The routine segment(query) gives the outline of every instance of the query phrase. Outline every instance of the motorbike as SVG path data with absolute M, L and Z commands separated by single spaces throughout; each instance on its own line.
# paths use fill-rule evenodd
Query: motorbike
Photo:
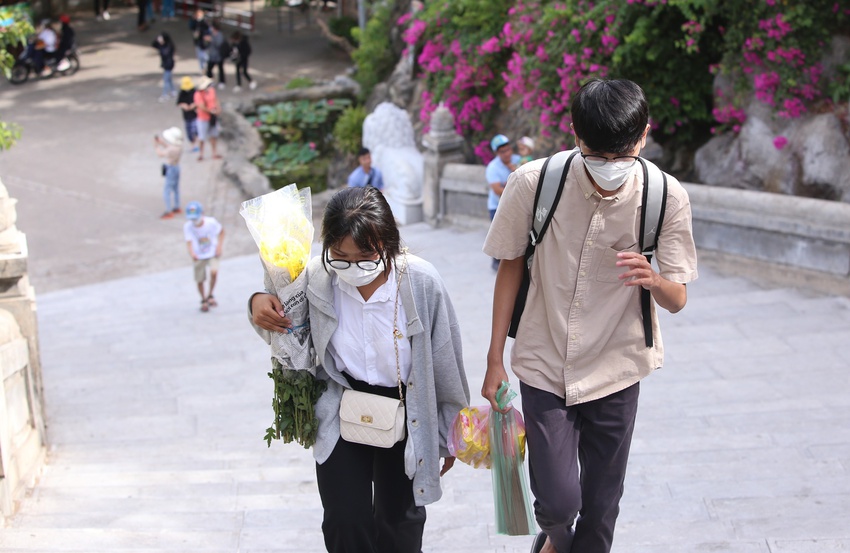
M 33 59 L 30 53 L 30 49 L 26 48 L 19 55 L 10 71 L 9 80 L 12 84 L 21 84 L 27 81 L 31 75 L 35 78 L 46 79 L 59 75 L 60 76 L 73 75 L 79 70 L 80 64 L 75 43 L 68 50 L 63 58 L 59 59 L 49 56 L 45 56 L 44 64 L 45 68 L 40 74 L 36 72 Z

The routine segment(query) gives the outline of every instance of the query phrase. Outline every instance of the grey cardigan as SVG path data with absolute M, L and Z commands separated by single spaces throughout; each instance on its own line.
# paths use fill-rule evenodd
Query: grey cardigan
M 460 331 L 453 307 L 439 275 L 431 264 L 413 255 L 407 255 L 407 266 L 401 281 L 400 298 L 408 320 L 407 328 L 401 331 L 410 341 L 412 362 L 405 401 L 407 414 L 407 439 L 404 458 L 406 474 L 412 481 L 415 503 L 420 506 L 435 502 L 441 497 L 440 478 L 440 458 L 448 456 L 447 441 L 448 429 L 458 412 L 469 404 L 468 384 L 463 366 Z M 316 412 L 319 423 L 317 442 L 313 447 L 314 458 L 320 465 L 327 460 L 339 439 L 339 408 L 343 390 L 351 387 L 336 366 L 328 348 L 330 340 L 338 325 L 338 320 L 334 307 L 333 275 L 324 270 L 320 257 L 311 259 L 306 269 L 308 302 L 312 341 L 319 364 L 318 377 L 328 381 L 328 388 L 317 401 Z M 254 326 L 258 333 L 266 339 L 269 332 Z M 403 258 L 398 258 L 396 268 L 403 266 Z

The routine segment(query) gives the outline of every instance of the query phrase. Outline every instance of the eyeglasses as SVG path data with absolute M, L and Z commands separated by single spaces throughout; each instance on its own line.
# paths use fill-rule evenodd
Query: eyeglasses
M 618 156 L 613 158 L 609 158 L 602 156 L 582 153 L 581 156 L 584 160 L 586 164 L 594 168 L 603 168 L 605 164 L 610 162 L 619 163 L 621 168 L 627 168 L 637 163 L 639 158 L 636 156 Z
M 327 263 L 333 268 L 343 270 L 348 269 L 353 264 L 362 270 L 371 271 L 377 269 L 380 264 L 380 260 L 360 260 L 351 262 L 346 260 L 334 259 L 328 256 L 326 259 Z

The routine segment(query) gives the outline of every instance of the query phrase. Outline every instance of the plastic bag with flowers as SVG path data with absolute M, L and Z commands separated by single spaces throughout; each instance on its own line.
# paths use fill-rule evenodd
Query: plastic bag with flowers
M 313 408 L 327 385 L 324 381 L 316 379 L 316 364 L 313 356 L 304 270 L 309 259 L 314 232 L 312 221 L 312 208 L 309 188 L 298 190 L 294 183 L 278 190 L 243 202 L 240 211 L 259 249 L 264 269 L 265 290 L 279 298 L 285 314 L 292 322 L 292 328 L 286 333 L 272 332 L 265 336 L 271 347 L 272 370 L 269 374 L 275 385 L 273 404 L 275 415 L 273 425 L 267 429 L 265 438 L 270 446 L 272 439 L 283 439 L 285 444 L 295 440 L 306 448 L 314 445 L 318 427 Z
M 489 405 L 484 405 L 463 408 L 458 414 L 449 428 L 447 444 L 450 454 L 459 460 L 475 468 L 482 468 L 490 469 L 492 464 L 489 433 L 491 418 L 491 410 Z M 525 456 L 525 426 L 520 412 L 514 412 L 517 428 L 517 433 L 521 457 Z

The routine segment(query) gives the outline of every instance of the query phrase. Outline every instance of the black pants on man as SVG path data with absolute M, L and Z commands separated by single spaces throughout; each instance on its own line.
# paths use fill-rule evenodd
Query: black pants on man
M 528 442 L 530 486 L 535 497 L 534 508 L 537 521 L 559 553 L 606 553 L 610 551 L 624 483 L 639 394 L 639 383 L 600 399 L 566 407 L 563 397 L 531 387 L 521 382 L 521 394 Z
M 217 67 L 218 69 L 218 82 L 222 84 L 226 82 L 224 66 L 224 60 L 214 61 L 207 61 L 206 77 L 212 78 L 214 68 Z
M 324 511 L 322 528 L 327 551 L 331 553 L 421 553 L 422 538 L 426 516 L 425 507 L 416 506 L 411 482 L 404 470 L 405 439 L 386 449 L 347 442 L 340 437 L 331 455 L 324 463 L 316 466 L 318 486 Z M 398 389 L 373 386 L 349 379 L 355 389 L 390 397 L 398 397 Z

